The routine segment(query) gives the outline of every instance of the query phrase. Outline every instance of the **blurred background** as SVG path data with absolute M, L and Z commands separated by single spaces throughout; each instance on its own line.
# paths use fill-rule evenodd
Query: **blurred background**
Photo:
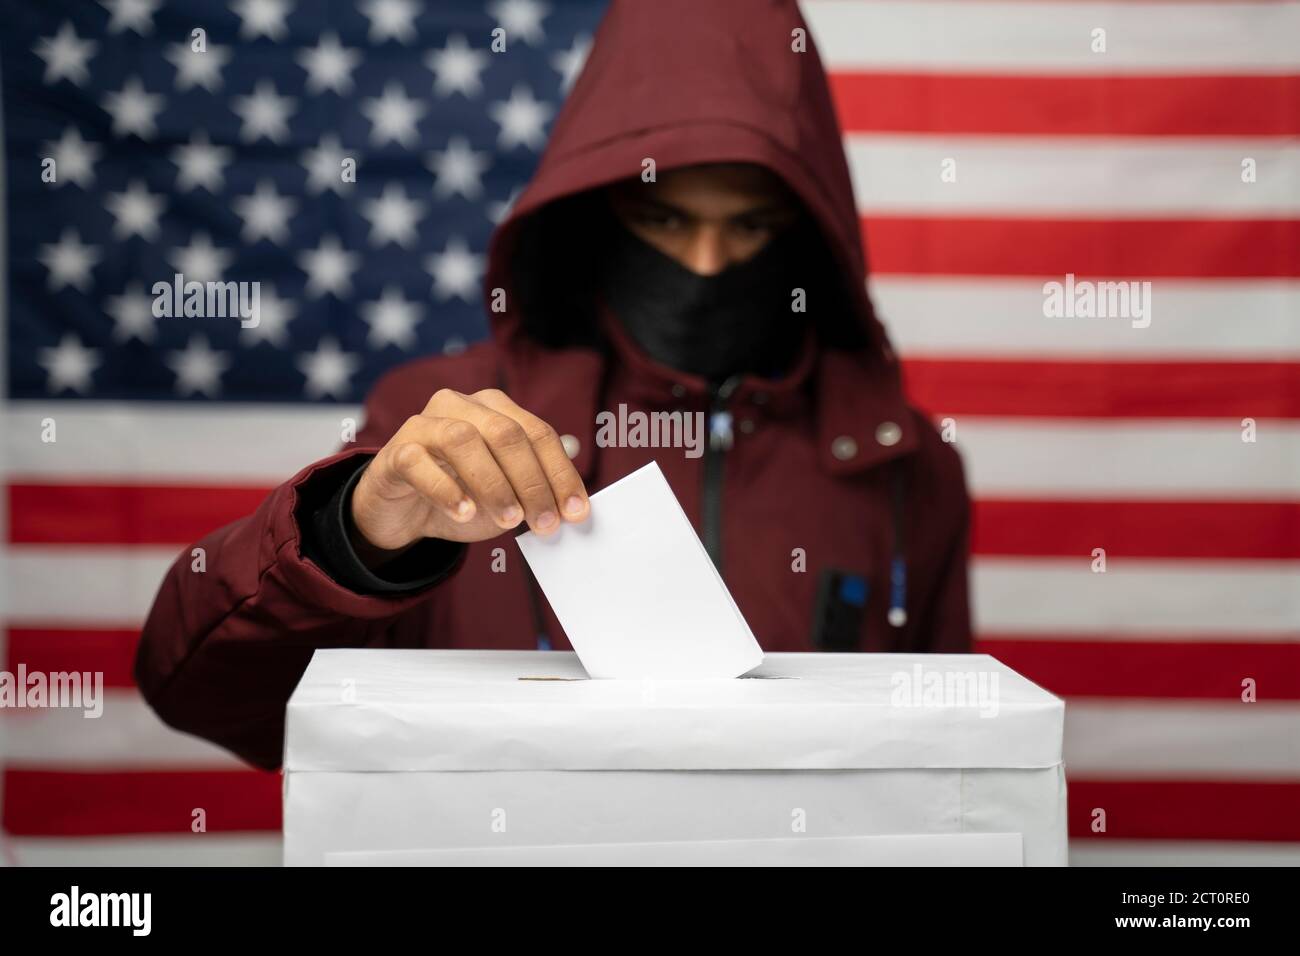
M 1073 863 L 1300 863 L 1300 3 L 818 0 L 802 4 L 833 84 L 868 251 L 873 295 L 905 365 L 910 393 L 959 444 L 976 501 L 972 573 L 979 646 L 1067 700 L 1066 750 Z M 531 171 L 602 12 L 603 2 L 364 0 L 0 0 L 5 272 L 0 276 L 5 480 L 3 669 L 102 671 L 108 700 L 97 721 L 76 710 L 0 710 L 0 859 L 7 863 L 279 863 L 280 779 L 159 724 L 134 690 L 130 669 L 139 627 L 165 568 L 190 541 L 253 509 L 265 491 L 337 446 L 340 426 L 383 370 L 415 354 L 457 350 L 486 333 L 479 288 L 487 236 Z M 228 319 L 154 319 L 151 282 L 174 274 L 261 281 L 261 324 L 247 329 Z M 1045 282 L 1150 282 L 1146 316 L 1048 316 Z M 357 184 L 337 181 L 342 157 L 358 158 Z M 506 29 L 508 53 L 487 52 L 495 28 Z M 190 832 L 194 807 L 207 809 L 207 833 Z M 196 27 L 205 30 L 206 57 L 190 55 Z M 42 159 L 55 159 L 57 181 L 42 181 Z

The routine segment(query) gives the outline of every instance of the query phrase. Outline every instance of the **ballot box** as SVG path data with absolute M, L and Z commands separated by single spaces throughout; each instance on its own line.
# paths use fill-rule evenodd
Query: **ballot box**
M 545 652 L 331 649 L 317 651 L 288 705 L 284 776 L 284 849 L 286 865 L 453 864 L 457 865 L 934 864 L 1064 865 L 1066 861 L 1066 792 L 1062 761 L 1063 702 L 987 655 L 768 654 L 760 668 L 730 680 L 591 680 L 571 653 Z

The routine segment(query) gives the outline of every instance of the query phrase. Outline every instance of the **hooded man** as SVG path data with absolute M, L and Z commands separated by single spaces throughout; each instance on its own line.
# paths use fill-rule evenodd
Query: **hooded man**
M 286 703 L 316 647 L 569 648 L 563 631 L 505 536 L 523 523 L 542 535 L 590 515 L 589 493 L 656 459 L 764 650 L 969 651 L 966 563 L 969 506 L 958 455 L 903 397 L 898 365 L 867 298 L 859 219 L 823 68 L 793 1 L 613 2 L 602 23 L 586 66 L 563 107 L 536 175 L 491 239 L 485 287 L 492 337 L 461 354 L 418 359 L 387 374 L 372 391 L 356 446 L 307 467 L 271 493 L 255 513 L 206 537 L 206 572 L 192 573 L 187 551 L 168 572 L 143 631 L 135 675 L 148 701 L 170 725 L 215 740 L 257 766 L 274 769 L 281 761 Z M 658 413 L 707 423 L 708 438 L 681 427 L 682 449 L 623 441 L 609 421 Z

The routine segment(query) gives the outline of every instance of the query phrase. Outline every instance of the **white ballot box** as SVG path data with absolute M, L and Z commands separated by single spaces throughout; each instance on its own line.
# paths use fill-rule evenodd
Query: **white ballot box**
M 1063 702 L 987 655 L 768 654 L 763 665 L 740 679 L 591 681 L 570 653 L 547 652 L 338 649 L 317 651 L 288 705 L 284 787 L 284 850 L 286 865 L 934 864 L 1064 865 L 1066 861 L 1066 794 L 1062 760 Z

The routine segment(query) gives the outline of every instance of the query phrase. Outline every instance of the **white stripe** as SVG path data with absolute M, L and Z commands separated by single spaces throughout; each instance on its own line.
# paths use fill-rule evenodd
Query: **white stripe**
M 1300 211 L 1300 145 L 1293 141 L 1248 139 L 1048 137 L 965 137 L 852 134 L 845 141 L 858 209 L 864 214 L 984 215 L 1002 217 L 1022 215 L 1084 219 L 1133 218 L 1295 218 Z M 1259 173 L 1255 182 L 1242 182 L 1242 162 L 1246 156 L 1255 160 Z
M 1133 74 L 1286 74 L 1300 68 L 1300 7 L 1293 3 L 1194 3 L 996 2 L 897 0 L 890 2 L 846 2 L 842 0 L 804 0 L 802 7 L 827 70 L 900 70 L 1068 75 Z M 1105 30 L 1105 52 L 1093 52 L 1094 29 Z
M 1279 640 L 1300 640 L 1300 561 L 1144 561 L 1111 558 L 1103 575 L 1090 572 L 1091 555 L 1077 557 L 1018 559 L 979 557 L 972 562 L 973 605 L 978 631 L 991 634 L 1076 635 L 1130 633 L 1135 637 L 1175 635 L 1192 640 L 1225 634 L 1251 640 L 1266 637 Z M 164 549 L 59 548 L 16 546 L 10 548 L 9 571 L 13 585 L 10 619 L 32 625 L 138 626 L 144 619 L 174 552 Z
M 1139 498 L 1162 499 L 1295 499 L 1300 492 L 1300 424 L 1259 418 L 1253 443 L 1242 440 L 1243 432 L 1238 421 L 1106 419 L 1077 421 L 1056 419 L 1012 420 L 971 416 L 954 417 L 956 445 L 963 455 L 969 485 L 976 497 L 1076 499 Z M 938 419 L 948 417 L 944 409 L 932 409 Z
M 1109 559 L 1104 574 L 1091 571 L 1092 556 L 1085 554 L 1075 558 L 1014 559 L 982 557 L 972 561 L 973 613 L 977 632 L 991 634 L 1026 634 L 1065 637 L 1122 632 L 1135 638 L 1175 636 L 1180 640 L 1212 639 L 1252 639 L 1300 640 L 1300 561 L 1236 561 L 1225 563 L 1194 560 L 1160 561 Z
M 876 277 L 868 282 L 872 297 L 897 350 L 903 355 L 961 358 L 1045 356 L 1066 360 L 1105 359 L 1279 360 L 1300 358 L 1300 282 L 1281 280 L 1151 280 L 1151 324 L 1138 329 L 1127 319 L 1048 319 L 1044 314 L 1043 280 Z M 1087 276 L 1090 280 L 1105 281 L 1108 277 Z
M 1072 840 L 1069 844 L 1069 862 L 1071 866 L 1151 867 L 1300 866 L 1300 843 L 1249 843 L 1210 841 L 1200 842 L 1117 840 L 1108 837 L 1093 839 Z
M 283 860 L 282 841 L 278 834 L 186 833 L 172 836 L 86 837 L 64 838 L 9 837 L 0 839 L 4 859 L 12 865 L 53 867 L 110 866 L 280 866 Z
M 1064 758 L 1068 780 L 1104 779 L 1300 780 L 1300 703 L 1222 701 L 1181 702 L 1113 700 L 1098 701 L 1070 698 L 1066 707 Z
M 122 477 L 138 481 L 169 478 L 214 483 L 229 481 L 275 484 L 287 479 L 307 465 L 337 451 L 348 419 L 360 423 L 360 409 L 352 405 L 291 407 L 273 404 L 238 404 L 204 407 L 182 404 L 69 403 L 24 401 L 11 403 L 2 414 L 8 474 L 23 477 L 40 476 L 76 479 Z M 53 421 L 55 442 L 45 441 L 47 419 Z
M 247 766 L 225 750 L 205 740 L 170 729 L 152 711 L 137 690 L 129 689 L 105 689 L 102 713 L 98 718 L 84 717 L 82 709 L 0 710 L 0 755 L 12 764 L 45 769 L 63 768 L 74 769 L 233 769 Z

